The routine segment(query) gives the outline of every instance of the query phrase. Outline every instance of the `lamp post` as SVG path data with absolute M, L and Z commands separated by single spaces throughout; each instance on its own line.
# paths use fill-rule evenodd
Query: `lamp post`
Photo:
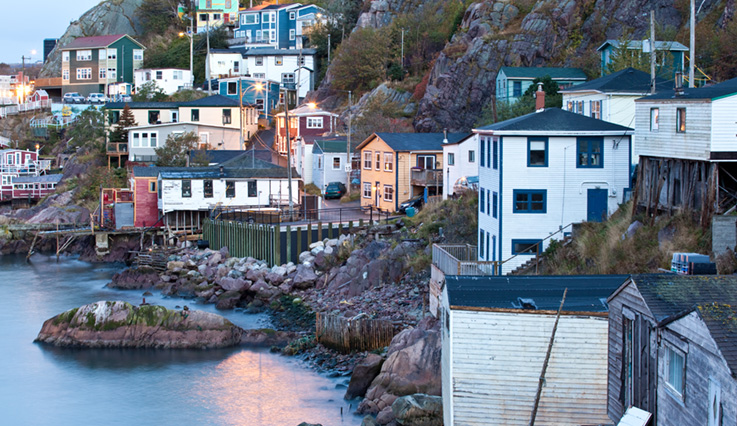
M 243 135 L 244 131 L 243 124 L 243 115 L 244 110 L 243 103 L 243 96 L 246 94 L 248 90 L 244 91 L 242 89 L 242 77 L 239 77 L 238 83 L 239 93 L 240 128 L 240 149 L 243 150 L 244 148 L 244 139 Z M 258 82 L 251 87 L 257 92 L 259 92 L 265 88 L 262 83 Z
M 25 67 L 25 60 L 31 60 L 32 56 L 36 54 L 36 50 L 30 50 L 31 56 L 27 57 L 24 54 L 22 57 L 22 76 L 21 87 L 22 91 L 19 95 L 17 92 L 18 99 L 20 103 L 24 103 L 25 97 L 27 94 L 26 80 Z
M 292 187 L 292 176 L 291 153 L 291 143 L 289 135 L 289 127 L 288 104 L 287 99 L 288 93 L 286 89 L 284 90 L 285 122 L 285 133 L 287 145 L 287 162 L 288 186 L 289 208 L 289 216 L 291 221 L 293 210 Z
M 180 32 L 179 35 L 181 37 L 188 36 L 190 43 L 190 60 L 189 64 L 190 76 L 190 81 L 191 89 L 194 89 L 194 85 L 193 62 L 193 39 L 194 35 L 192 30 L 192 26 L 188 26 L 187 32 Z

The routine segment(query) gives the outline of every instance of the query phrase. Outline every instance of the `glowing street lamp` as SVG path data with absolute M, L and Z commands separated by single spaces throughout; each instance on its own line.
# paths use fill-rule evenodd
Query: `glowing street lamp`
M 193 38 L 194 36 L 192 32 L 192 26 L 187 27 L 187 32 L 180 32 L 179 37 L 188 36 L 190 43 L 190 80 L 191 88 L 194 89 L 194 85 L 193 62 Z

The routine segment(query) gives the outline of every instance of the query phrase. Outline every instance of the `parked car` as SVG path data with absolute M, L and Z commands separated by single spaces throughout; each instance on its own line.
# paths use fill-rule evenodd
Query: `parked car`
M 129 95 L 125 95 L 120 94 L 116 95 L 112 98 L 109 100 L 112 102 L 131 102 L 132 100 L 131 96 Z
M 106 96 L 105 98 L 105 95 L 101 93 L 91 93 L 87 98 L 87 102 L 92 104 L 94 103 L 98 103 L 102 104 L 107 102 L 108 100 Z
M 406 210 L 411 207 L 415 208 L 417 210 L 421 209 L 424 203 L 424 195 L 421 194 L 405 201 L 400 203 L 398 211 L 399 213 L 406 214 Z
M 326 188 L 324 195 L 324 199 L 333 198 L 340 198 L 346 194 L 346 188 L 344 184 L 340 182 L 330 182 Z
M 457 196 L 461 194 L 466 191 L 478 191 L 479 185 L 479 176 L 464 176 L 456 180 L 453 187 L 453 194 Z
M 80 104 L 85 102 L 85 98 L 82 96 L 77 92 L 69 92 L 63 95 L 63 102 L 66 103 L 75 103 Z

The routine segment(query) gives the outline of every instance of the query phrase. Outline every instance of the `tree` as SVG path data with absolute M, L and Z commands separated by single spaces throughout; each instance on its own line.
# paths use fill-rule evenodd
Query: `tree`
M 533 84 L 524 92 L 520 98 L 513 102 L 499 101 L 495 105 L 491 104 L 486 107 L 477 121 L 476 126 L 482 126 L 503 121 L 530 113 L 535 112 L 535 100 L 534 93 L 537 91 L 538 83 L 542 82 L 545 95 L 545 108 L 562 107 L 562 95 L 558 93 L 559 89 L 557 82 L 553 81 L 550 76 L 533 79 Z
M 178 12 L 179 0 L 144 0 L 136 10 L 137 17 L 141 20 L 143 29 L 145 34 L 152 33 L 159 34 L 163 34 L 171 27 L 182 26 L 182 22 L 179 18 Z
M 344 90 L 365 91 L 370 90 L 386 78 L 386 69 L 390 59 L 390 41 L 377 30 L 370 28 L 361 28 L 354 31 L 350 38 L 341 43 L 337 50 L 331 65 L 333 76 L 333 86 L 338 89 Z
M 162 102 L 168 100 L 168 97 L 164 90 L 156 85 L 156 83 L 154 80 L 147 82 L 137 89 L 136 93 L 132 97 L 133 102 L 147 102 L 145 101 Z
M 128 142 L 128 132 L 126 129 L 137 125 L 133 114 L 128 104 L 126 103 L 117 123 L 116 127 L 109 133 L 110 142 Z
M 369 99 L 361 110 L 360 114 L 353 119 L 352 126 L 352 136 L 357 143 L 362 141 L 375 132 L 408 133 L 413 131 L 410 119 L 405 114 L 403 110 L 403 106 L 389 100 L 386 94 L 380 92 Z
M 191 150 L 195 148 L 199 140 L 197 134 L 193 132 L 186 132 L 188 133 L 174 135 L 173 133 L 169 135 L 164 146 L 154 150 L 157 157 L 156 166 L 165 167 L 184 167 L 187 163 L 187 158 Z
M 95 108 L 88 108 L 78 115 L 74 124 L 67 130 L 66 135 L 69 144 L 73 147 L 80 147 L 89 152 L 96 150 L 104 153 L 104 132 L 103 113 Z

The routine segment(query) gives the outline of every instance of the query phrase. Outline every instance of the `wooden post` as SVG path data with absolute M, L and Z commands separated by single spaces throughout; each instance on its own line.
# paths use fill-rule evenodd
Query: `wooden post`
M 318 234 L 317 241 L 322 241 L 323 239 L 323 225 L 321 221 L 318 221 L 317 224 L 318 229 L 317 230 Z
M 299 225 L 297 228 L 297 245 L 295 253 L 296 253 L 297 258 L 298 260 L 299 255 L 302 251 L 302 229 Z
M 292 233 L 291 226 L 287 224 L 286 229 L 286 258 L 283 260 L 287 263 L 291 262 L 291 261 L 292 255 L 291 257 L 292 249 L 291 239 Z
M 57 218 L 56 223 L 56 260 L 58 264 L 59 258 L 59 251 L 60 247 L 59 240 L 59 222 Z

